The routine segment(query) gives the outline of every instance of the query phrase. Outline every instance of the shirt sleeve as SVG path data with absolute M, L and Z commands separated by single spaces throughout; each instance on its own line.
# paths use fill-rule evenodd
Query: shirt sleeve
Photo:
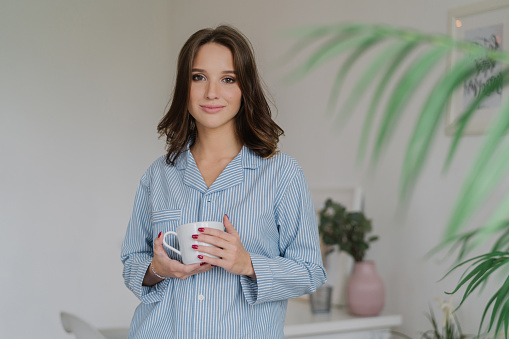
M 245 276 L 241 276 L 241 283 L 244 295 L 249 304 L 257 304 L 266 302 L 293 298 L 305 294 L 313 293 L 315 289 L 326 282 L 326 275 L 323 265 L 320 248 L 316 216 L 308 187 L 300 167 L 293 179 L 289 183 L 281 202 L 276 207 L 276 219 L 279 229 L 279 242 L 280 256 L 271 258 L 258 254 L 250 253 L 253 266 L 256 276 L 256 280 Z
M 145 174 L 141 180 L 135 198 L 134 205 L 124 241 L 122 245 L 121 256 L 121 260 L 124 266 L 123 271 L 123 276 L 125 284 L 143 303 L 151 303 L 159 301 L 163 298 L 166 280 L 163 281 L 153 286 L 143 286 L 142 284 L 144 277 L 153 257 L 153 243 L 151 227 L 151 211 L 149 199 L 150 193 L 149 187 Z

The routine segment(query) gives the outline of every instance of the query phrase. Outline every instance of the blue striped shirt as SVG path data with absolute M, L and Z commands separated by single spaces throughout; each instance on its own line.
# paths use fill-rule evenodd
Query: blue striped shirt
M 319 247 L 318 232 L 312 200 L 301 168 L 293 158 L 281 153 L 269 159 L 263 159 L 244 146 L 241 151 L 227 166 L 208 189 L 190 151 L 186 150 L 178 157 L 173 167 L 165 163 L 165 157 L 158 158 L 142 176 L 136 196 L 133 211 L 122 247 L 121 259 L 124 265 L 123 274 L 126 286 L 142 301 L 134 313 L 128 338 L 174 338 L 178 339 L 195 338 L 282 338 L 287 299 L 314 292 L 326 279 Z M 191 276 L 184 280 L 171 278 L 150 287 L 141 285 L 153 256 L 153 240 L 161 232 L 167 232 L 182 224 L 199 221 L 222 221 L 224 213 L 228 215 L 252 261 L 257 279 L 232 274 L 217 266 L 209 271 Z M 175 253 L 167 251 L 171 259 L 180 259 Z M 177 246 L 175 237 L 169 237 L 171 246 Z

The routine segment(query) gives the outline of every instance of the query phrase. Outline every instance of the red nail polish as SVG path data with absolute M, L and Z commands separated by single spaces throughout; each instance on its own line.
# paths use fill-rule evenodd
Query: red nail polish
M 225 215 L 228 220 L 229 220 L 229 217 L 226 213 Z
M 206 263 L 205 262 L 201 262 L 200 265 L 201 266 L 205 265 Z
M 198 237 L 198 235 L 192 235 L 193 240 L 194 239 L 197 239 Z
M 158 238 L 161 236 L 162 232 L 159 232 Z
M 197 256 L 199 259 L 203 259 L 203 255 L 199 255 Z
M 192 245 L 193 250 L 194 249 L 198 249 L 198 245 Z
M 204 228 L 200 228 L 202 227 L 198 228 L 199 233 L 200 232 L 204 232 Z
M 212 267 L 216 267 L 216 265 L 211 265 Z

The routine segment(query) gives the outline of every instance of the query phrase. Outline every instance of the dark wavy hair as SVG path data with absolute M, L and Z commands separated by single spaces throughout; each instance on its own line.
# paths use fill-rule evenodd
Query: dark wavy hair
M 177 75 L 170 108 L 156 127 L 160 137 L 165 136 L 167 153 L 166 160 L 168 164 L 173 165 L 178 156 L 184 151 L 189 143 L 193 142 L 197 132 L 195 120 L 188 111 L 189 95 L 193 61 L 200 47 L 207 43 L 216 43 L 227 47 L 232 53 L 237 82 L 242 94 L 241 106 L 235 118 L 236 132 L 241 142 L 247 147 L 263 158 L 271 157 L 278 152 L 277 144 L 284 131 L 273 121 L 270 108 L 264 93 L 261 80 L 258 74 L 252 47 L 248 39 L 240 32 L 231 26 L 221 25 L 214 29 L 210 28 L 200 30 L 190 36 L 182 48 L 178 57 Z

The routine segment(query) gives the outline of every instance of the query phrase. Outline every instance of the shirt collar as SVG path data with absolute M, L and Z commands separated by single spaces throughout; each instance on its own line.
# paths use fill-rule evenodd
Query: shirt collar
M 242 168 L 249 169 L 254 169 L 258 168 L 261 164 L 264 158 L 259 157 L 256 153 L 244 145 L 239 153 L 235 158 L 239 157 Z M 185 170 L 188 166 L 191 160 L 192 156 L 190 153 L 189 146 L 187 146 L 183 152 L 179 156 L 175 161 L 175 166 L 177 170 Z M 192 161 L 194 162 L 194 158 Z
M 203 193 L 211 193 L 229 188 L 237 185 L 243 182 L 244 178 L 244 169 L 254 169 L 259 167 L 264 160 L 254 152 L 245 146 L 244 145 L 238 155 L 230 162 L 219 176 L 209 188 L 207 188 L 199 170 L 191 153 L 188 147 L 176 160 L 175 163 L 176 170 L 184 171 L 184 184 L 194 188 Z

